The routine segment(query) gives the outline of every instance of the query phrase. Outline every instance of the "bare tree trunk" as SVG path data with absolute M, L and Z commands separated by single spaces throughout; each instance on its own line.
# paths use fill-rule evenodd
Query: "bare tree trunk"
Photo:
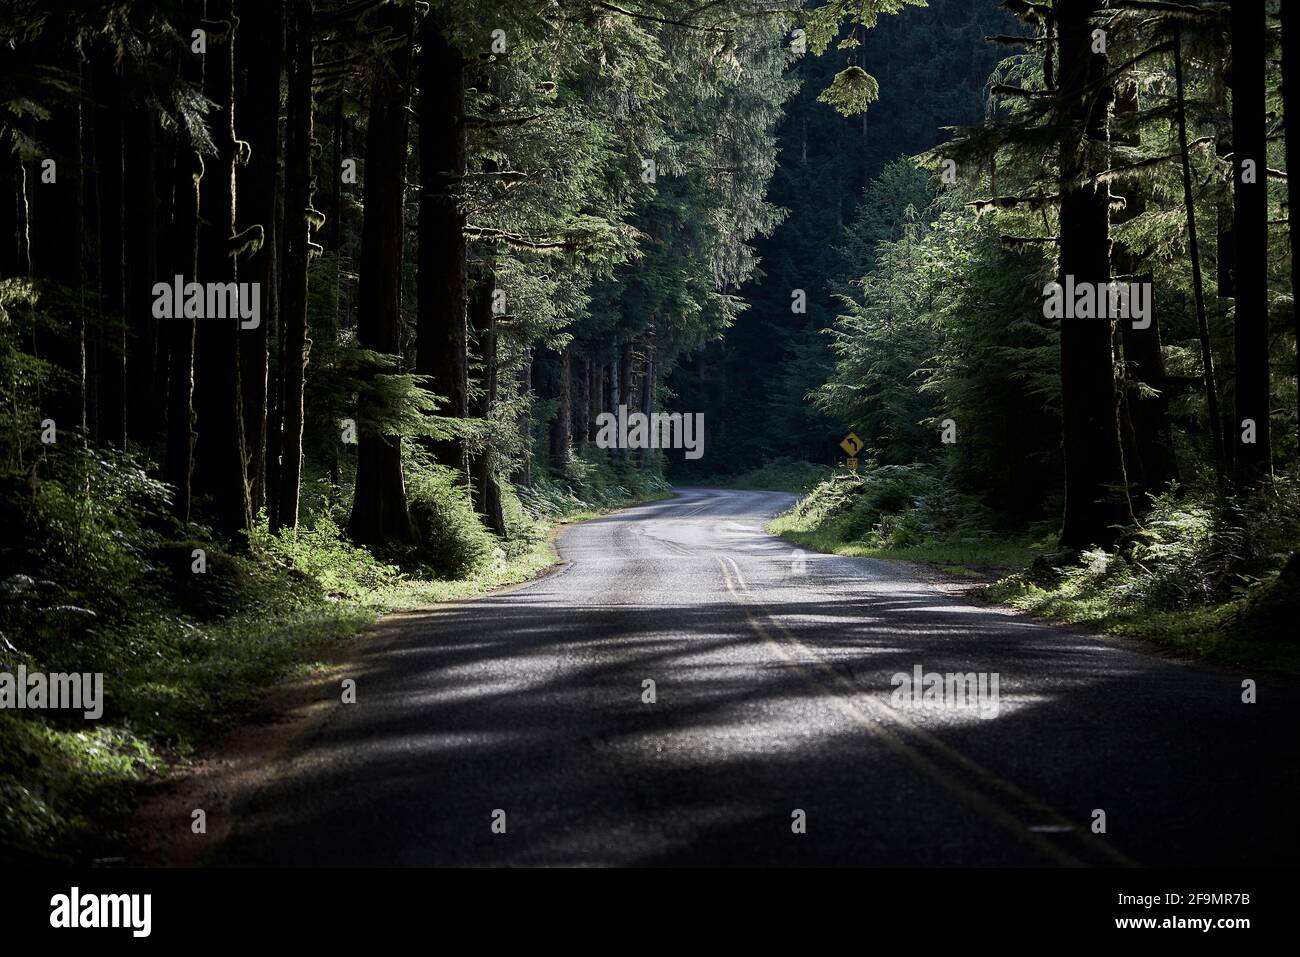
M 25 233 L 22 208 L 25 201 L 25 172 L 16 155 L 13 151 L 15 132 L 8 129 L 0 129 L 0 278 L 13 278 L 26 275 L 26 259 L 23 242 Z
M 280 354 L 281 438 L 278 499 L 271 528 L 275 531 L 297 528 L 302 473 L 305 369 L 308 359 L 307 320 L 308 272 L 311 253 L 311 154 L 313 127 L 312 94 L 313 48 L 311 38 L 313 12 L 311 0 L 290 0 L 288 11 L 287 88 L 287 113 L 285 139 L 284 252 L 281 281 L 280 321 L 284 331 Z
M 1185 205 L 1187 216 L 1195 308 L 1199 332 L 1208 417 L 1212 438 L 1216 476 L 1220 495 L 1226 490 L 1226 463 L 1213 358 L 1204 295 L 1187 140 L 1181 30 L 1175 35 L 1175 62 L 1177 115 Z
M 556 393 L 558 401 L 556 415 L 551 424 L 550 441 L 551 467 L 562 474 L 569 464 L 570 454 L 571 410 L 571 369 L 570 348 L 566 347 L 561 353 L 557 378 Z
M 603 399 L 603 382 L 601 376 L 601 365 L 593 358 L 589 358 L 587 365 L 587 375 L 588 415 L 586 424 L 588 444 L 594 443 L 597 430 L 595 422 L 597 416 L 602 409 Z
M 525 410 L 520 414 L 519 425 L 523 450 L 521 460 L 510 478 L 515 484 L 527 487 L 531 485 L 532 436 L 531 403 L 532 379 L 532 350 L 527 348 L 520 370 L 519 391 L 526 404 Z
M 182 524 L 188 524 L 191 516 L 194 433 L 194 358 L 196 339 L 196 320 L 182 314 L 166 320 L 169 349 L 166 476 L 175 489 L 173 512 Z M 205 164 L 181 130 L 175 152 L 172 186 L 173 203 L 170 238 L 173 255 L 172 274 L 181 276 L 184 282 L 196 281 L 198 274 L 198 224 Z M 204 70 L 202 57 L 183 55 L 182 75 L 192 83 L 201 86 Z M 197 21 L 196 17 L 178 25 L 183 33 Z M 187 9 L 193 4 L 183 4 L 190 15 L 198 11 Z
M 95 158 L 93 178 L 98 231 L 98 268 L 99 304 L 97 332 L 94 338 L 95 375 L 93 379 L 96 414 L 93 435 L 97 442 L 125 449 L 126 425 L 125 245 L 123 106 L 120 76 L 108 50 L 98 50 L 93 56 L 94 96 L 98 103 L 94 110 Z
M 164 417 L 158 413 L 166 408 L 165 389 L 159 387 L 166 377 L 160 374 L 159 361 L 163 356 L 160 321 L 152 316 L 152 287 L 160 279 L 158 250 L 160 197 L 158 191 L 157 143 L 155 133 L 157 118 L 153 108 L 136 103 L 127 111 L 124 168 L 132 171 L 125 179 L 124 203 L 131 214 L 125 217 L 124 243 L 127 254 L 126 294 L 128 329 L 134 334 L 128 342 L 127 361 L 127 430 L 131 441 L 150 447 L 158 437 Z
M 641 411 L 649 421 L 654 409 L 655 369 L 655 344 L 654 333 L 651 329 L 647 333 L 643 343 L 644 361 L 644 369 L 640 397 Z M 643 445 L 639 454 L 639 464 L 642 469 L 648 468 L 650 464 L 651 450 Z
M 495 282 L 495 250 L 492 243 L 482 243 L 482 260 L 478 267 L 468 310 L 476 362 L 482 377 L 469 411 L 476 418 L 489 422 L 497 399 L 497 339 L 493 297 Z M 506 532 L 499 482 L 497 478 L 494 458 L 496 454 L 490 444 L 468 458 L 473 505 L 490 529 L 505 538 Z
M 1179 479 L 1165 378 L 1165 368 L 1161 345 L 1159 315 L 1153 296 L 1148 326 L 1139 329 L 1129 322 L 1118 323 L 1121 358 L 1121 423 L 1124 427 L 1124 458 L 1131 496 L 1136 511 L 1146 511 L 1150 495 L 1164 492 Z M 1120 274 L 1153 287 L 1153 276 L 1141 274 L 1143 266 L 1140 256 L 1126 244 L 1116 241 L 1113 254 L 1114 269 Z M 1131 220 L 1145 213 L 1147 202 L 1141 186 L 1135 183 L 1128 187 L 1124 208 L 1113 218 L 1116 225 Z M 1118 91 L 1114 114 L 1117 118 L 1136 114 L 1140 107 L 1137 84 L 1129 81 Z M 1135 147 L 1140 146 L 1140 135 L 1134 130 L 1116 138 L 1116 142 Z
M 467 269 L 465 218 L 455 192 L 466 169 L 466 132 L 464 120 L 465 62 L 460 50 L 444 36 L 440 18 L 431 13 L 425 17 L 421 29 L 419 128 L 420 165 L 419 236 L 417 259 L 417 340 L 415 372 L 431 377 L 431 391 L 447 400 L 440 410 L 441 415 L 463 419 L 468 416 Z M 465 444 L 459 437 L 432 444 L 434 460 L 467 475 L 468 465 Z
M 1233 215 L 1231 199 L 1216 202 L 1216 294 L 1221 299 L 1230 299 L 1233 295 L 1233 278 L 1235 255 L 1232 229 Z M 1210 98 L 1213 105 L 1213 114 L 1217 116 L 1228 116 L 1227 79 L 1230 56 L 1230 46 L 1216 44 L 1219 62 L 1209 76 Z M 1231 119 L 1224 123 L 1215 123 L 1215 150 L 1218 157 L 1225 165 L 1230 163 L 1233 150 Z
M 1065 511 L 1060 544 L 1073 549 L 1114 543 L 1122 526 L 1132 525 L 1134 518 L 1128 494 L 1119 427 L 1113 358 L 1114 322 L 1107 320 L 1068 317 L 1061 320 L 1061 372 L 1065 477 Z M 1105 183 L 1093 185 L 1082 181 L 1091 171 L 1087 156 L 1107 138 L 1107 117 L 1113 93 L 1102 83 L 1107 67 L 1107 56 L 1092 52 L 1092 18 L 1098 11 L 1097 0 L 1059 0 L 1056 7 L 1060 54 L 1060 94 L 1066 129 L 1060 145 L 1061 210 L 1060 215 L 1060 275 L 1101 287 L 1110 280 L 1109 187 Z
M 275 225 L 277 176 L 279 156 L 279 98 L 283 41 L 282 0 L 237 0 L 244 39 L 240 42 L 237 98 L 242 130 L 249 145 L 249 159 L 241 175 L 244 183 L 238 217 L 240 232 L 259 225 L 262 230 L 262 243 L 243 268 L 246 280 L 259 283 L 261 299 L 261 321 L 257 328 L 242 331 L 240 347 L 242 396 L 251 510 L 255 514 L 266 505 L 267 391 L 268 387 L 269 329 L 277 325 L 275 315 L 277 300 L 275 293 L 277 247 Z M 291 34 L 288 42 L 298 45 L 301 41 Z M 295 25 L 310 28 L 310 16 L 306 23 Z
M 633 345 L 630 339 L 621 344 L 619 363 L 619 403 L 632 406 L 634 401 L 633 378 Z
M 366 151 L 366 183 L 361 255 L 357 340 L 360 347 L 396 357 L 400 350 L 400 286 L 403 243 L 403 205 L 413 10 L 389 6 L 382 11 L 381 26 L 389 26 L 394 37 L 405 37 L 405 42 L 388 50 L 377 66 L 371 92 Z M 353 506 L 349 528 L 350 537 L 359 544 L 374 545 L 389 541 L 414 542 L 416 537 L 407 507 L 399 436 L 385 435 L 372 423 L 386 413 L 374 395 L 363 392 L 358 411 L 358 459 Z M 373 385 L 376 372 L 367 373 Z
M 590 414 L 590 392 L 589 359 L 580 355 L 574 355 L 571 360 L 571 388 L 573 395 L 573 403 L 572 420 L 570 424 L 572 441 L 575 448 L 583 448 L 587 445 Z
M 239 362 L 239 315 L 229 318 L 204 317 L 198 321 L 195 361 L 195 400 L 198 436 L 195 445 L 194 492 L 206 494 L 213 527 L 232 537 L 247 530 L 251 524 L 246 472 Z M 223 28 L 208 30 L 204 80 L 204 93 L 215 105 L 211 118 L 213 140 L 218 152 L 207 160 L 201 199 L 199 238 L 199 281 L 227 283 L 237 282 L 236 260 L 232 250 L 236 212 L 235 176 L 237 147 L 234 123 L 233 74 L 234 17 L 229 0 L 208 0 L 207 18 Z

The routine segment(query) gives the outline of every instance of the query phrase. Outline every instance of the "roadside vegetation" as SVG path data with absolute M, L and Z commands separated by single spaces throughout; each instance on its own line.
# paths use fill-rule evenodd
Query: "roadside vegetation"
M 474 595 L 532 578 L 557 560 L 551 541 L 557 526 L 635 502 L 669 494 L 656 474 L 587 461 L 565 476 L 539 476 L 521 495 L 506 486 L 507 537 L 491 536 L 453 481 L 436 470 L 407 474 L 412 497 L 425 513 L 423 547 L 380 557 L 349 542 L 340 530 L 352 495 L 322 478 L 307 480 L 300 528 L 271 535 L 263 515 L 243 549 L 233 550 L 199 525 L 179 525 L 169 512 L 169 487 L 148 477 L 144 462 L 114 451 L 54 451 L 47 454 L 37 484 L 14 491 L 12 476 L 0 503 L 6 536 L 0 589 L 0 671 L 104 673 L 103 717 L 85 722 L 80 712 L 0 709 L 0 855 L 22 859 L 88 861 L 109 850 L 117 838 L 112 825 L 129 806 L 136 784 L 179 767 L 201 744 L 239 720 L 262 690 L 279 680 L 311 671 L 324 651 L 372 623 L 380 614 Z M 203 572 L 195 572 L 196 552 L 202 552 Z
M 807 493 L 834 474 L 834 469 L 827 465 L 796 460 L 788 457 L 780 457 L 738 474 L 732 473 L 691 479 L 690 484 L 694 486 L 785 492 L 800 494 Z
M 924 465 L 871 467 L 860 477 L 843 472 L 825 481 L 770 524 L 770 531 L 799 546 L 826 553 L 927 563 L 944 572 L 973 580 L 972 597 L 1054 619 L 1094 627 L 1111 634 L 1146 639 L 1177 655 L 1296 673 L 1300 670 L 1300 651 L 1294 639 L 1300 600 L 1300 489 L 1293 480 L 1278 478 L 1267 494 L 1218 506 L 1169 493 L 1155 497 L 1141 525 L 1130 529 L 1114 549 L 1057 550 L 1055 529 L 1039 524 L 1016 530 L 999 527 L 996 516 L 977 497 L 957 490 L 940 469 Z

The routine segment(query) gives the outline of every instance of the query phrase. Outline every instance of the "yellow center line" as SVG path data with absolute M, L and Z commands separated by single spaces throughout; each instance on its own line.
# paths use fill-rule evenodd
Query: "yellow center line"
M 1048 824 L 1066 828 L 1082 837 L 1091 837 L 1073 821 L 961 753 L 898 710 L 851 682 L 799 639 L 763 605 L 763 615 L 754 614 L 754 599 L 736 561 L 728 556 L 717 556 L 727 589 L 737 598 L 750 625 L 779 655 L 797 667 L 807 679 L 829 693 L 846 716 L 878 737 L 885 745 L 936 782 L 972 805 L 975 809 L 1049 857 L 1066 866 L 1087 866 L 1086 862 L 1030 827 Z M 954 775 L 899 734 L 902 729 L 991 790 L 997 792 L 1032 811 L 1036 818 L 1030 825 Z M 1086 849 L 1109 860 L 1114 865 L 1133 867 L 1138 864 L 1111 846 L 1097 840 L 1089 840 Z M 787 646 L 773 637 L 768 625 L 780 632 L 790 644 L 802 652 L 802 657 L 793 656 Z

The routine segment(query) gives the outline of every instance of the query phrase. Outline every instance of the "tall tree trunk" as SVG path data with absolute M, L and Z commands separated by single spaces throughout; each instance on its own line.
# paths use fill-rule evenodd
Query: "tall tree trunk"
M 25 171 L 13 150 L 16 131 L 5 128 L 0 130 L 0 279 L 15 278 L 26 274 L 26 258 L 24 247 L 23 207 L 26 199 Z
M 525 351 L 519 374 L 519 391 L 525 408 L 520 413 L 519 426 L 523 452 L 520 460 L 511 476 L 511 482 L 526 487 L 531 486 L 532 434 L 531 403 L 532 379 L 532 350 L 529 346 Z
M 1265 72 L 1267 28 L 1264 0 L 1234 0 L 1231 10 L 1234 172 L 1235 308 L 1234 332 L 1235 372 L 1235 473 L 1240 487 L 1254 485 L 1271 474 L 1269 333 L 1267 293 L 1267 166 L 1265 122 Z
M 332 252 L 341 255 L 342 237 L 342 165 L 344 157 L 344 126 L 345 122 L 343 93 L 339 92 L 335 98 L 333 106 L 332 127 L 332 141 L 333 161 L 331 165 L 332 185 L 331 190 L 332 202 L 331 214 L 327 223 L 329 235 L 329 247 Z
M 632 407 L 635 400 L 633 386 L 633 344 L 629 338 L 621 344 L 619 363 L 619 403 Z
M 1215 276 L 1216 294 L 1221 300 L 1233 298 L 1233 277 L 1235 258 L 1235 248 L 1233 234 L 1233 211 L 1231 194 L 1226 192 L 1216 204 L 1216 247 L 1217 252 Z M 1215 117 L 1228 117 L 1229 113 L 1227 74 L 1230 68 L 1231 46 L 1216 44 L 1219 69 L 1213 70 L 1209 78 L 1210 98 Z M 1215 123 L 1215 150 L 1219 160 L 1226 164 L 1230 163 L 1233 151 L 1231 119 Z
M 240 383 L 239 348 L 240 318 L 202 317 L 198 322 L 195 364 L 195 401 L 198 436 L 195 445 L 194 485 L 196 494 L 206 494 L 212 524 L 220 533 L 235 536 L 250 526 Z M 233 54 L 235 31 L 230 0 L 208 0 L 207 13 L 209 24 L 204 70 L 204 93 L 216 105 L 211 115 L 212 136 L 218 155 L 207 158 L 201 200 L 199 238 L 199 280 L 204 283 L 232 283 L 238 281 L 233 245 L 236 211 L 235 176 L 237 157 L 233 94 Z
M 1113 354 L 1114 322 L 1095 318 L 1062 318 L 1061 323 L 1061 373 L 1065 475 L 1065 507 L 1061 543 L 1066 549 L 1112 544 L 1118 536 L 1118 527 L 1134 523 L 1127 487 L 1118 419 Z M 1099 8 L 1095 0 L 1062 0 L 1056 5 L 1060 55 L 1060 93 L 1065 130 L 1060 146 L 1061 203 L 1060 220 L 1060 279 L 1072 276 L 1075 283 L 1094 283 L 1099 290 L 1110 280 L 1109 187 L 1105 183 L 1093 185 L 1082 181 L 1096 170 L 1088 159 L 1105 144 L 1112 93 L 1102 82 L 1107 68 L 1107 56 L 1092 52 L 1092 18 Z
M 158 411 L 165 408 L 165 389 L 159 384 L 165 380 L 159 368 L 159 359 L 165 356 L 159 319 L 154 318 L 152 308 L 154 282 L 168 278 L 160 274 L 158 253 L 160 200 L 157 183 L 158 146 L 155 133 L 157 118 L 153 108 L 137 103 L 127 110 L 124 167 L 131 172 L 125 178 L 124 202 L 130 213 L 125 219 L 124 242 L 127 254 L 126 297 L 128 324 L 127 379 L 127 429 L 131 441 L 151 447 L 158 437 L 163 418 Z
M 589 367 L 591 363 L 587 357 L 575 354 L 571 360 L 571 389 L 573 402 L 571 428 L 572 443 L 577 448 L 584 448 L 587 444 L 590 415 Z
M 467 262 L 464 215 L 455 192 L 466 169 L 466 131 L 464 119 L 465 63 L 459 49 L 445 38 L 439 16 L 425 15 L 421 29 L 419 142 L 421 171 L 417 281 L 417 339 L 415 372 L 431 377 L 431 391 L 447 400 L 440 410 L 441 415 L 464 419 L 468 414 L 468 381 L 466 315 L 467 291 Z M 435 461 L 466 474 L 468 466 L 463 439 L 454 438 L 432 444 Z
M 597 432 L 595 421 L 603 406 L 603 382 L 601 376 L 603 367 L 593 358 L 588 359 L 587 368 L 587 376 L 588 414 L 586 423 L 588 444 L 593 443 Z
M 196 320 L 179 315 L 168 320 L 169 349 L 167 457 L 166 476 L 175 489 L 173 512 L 182 523 L 189 523 L 191 509 L 194 436 L 194 354 L 196 338 Z M 198 214 L 204 165 L 200 156 L 187 142 L 177 146 L 174 167 L 174 199 L 171 235 L 174 250 L 173 275 L 180 275 L 186 283 L 196 279 L 198 255 L 197 242 Z
M 1121 418 L 1125 428 L 1124 461 L 1135 511 L 1143 512 L 1149 507 L 1150 495 L 1162 493 L 1180 479 L 1173 442 L 1158 313 L 1153 295 L 1150 301 L 1151 311 L 1147 328 L 1136 328 L 1129 320 L 1118 323 L 1122 357 Z M 1126 244 L 1116 241 L 1113 254 L 1114 269 L 1127 281 L 1138 281 L 1154 289 L 1153 276 L 1149 273 L 1139 275 L 1143 268 L 1141 257 Z M 1145 212 L 1147 202 L 1141 186 L 1135 183 L 1128 187 L 1124 208 L 1113 218 L 1116 225 L 1136 218 Z M 1137 84 L 1129 81 L 1117 93 L 1115 118 L 1135 115 L 1140 107 Z M 1123 145 L 1140 147 L 1140 133 L 1135 129 L 1115 138 Z
M 481 378 L 469 410 L 472 416 L 489 424 L 497 398 L 497 336 L 493 299 L 496 253 L 492 243 L 481 243 L 482 260 L 478 265 L 468 308 L 476 366 L 480 371 Z M 494 461 L 495 453 L 490 444 L 471 456 L 468 461 L 473 506 L 496 535 L 505 537 L 506 529 L 502 507 L 501 492 Z
M 1195 308 L 1199 333 L 1208 416 L 1211 433 L 1217 483 L 1220 494 L 1226 492 L 1226 463 L 1216 380 L 1204 294 L 1188 148 L 1185 108 L 1185 97 L 1181 29 L 1175 34 L 1175 64 L 1177 117 L 1185 206 L 1187 217 Z
M 380 25 L 390 27 L 393 37 L 405 37 L 404 43 L 389 48 L 378 64 L 371 91 L 366 147 L 366 175 L 360 268 L 357 340 L 360 347 L 395 357 L 400 353 L 400 286 L 403 249 L 403 204 L 408 123 L 407 119 L 413 10 L 389 5 L 381 14 Z M 402 465 L 400 436 L 383 434 L 374 424 L 390 412 L 382 407 L 377 396 L 363 391 L 359 402 L 357 470 L 349 534 L 358 544 L 375 545 L 390 541 L 411 543 L 416 537 L 407 506 Z M 372 386 L 378 373 L 372 370 L 366 374 Z
M 619 391 L 618 404 L 626 405 L 629 411 L 635 410 L 636 400 L 633 387 L 633 342 L 629 338 L 621 343 L 618 370 Z M 630 459 L 630 449 L 620 448 L 618 455 L 619 459 L 626 462 Z
M 87 436 L 86 365 L 86 280 L 83 243 L 86 227 L 87 179 L 84 159 L 86 108 L 79 104 L 55 111 L 49 119 L 36 124 L 32 136 L 44 145 L 47 155 L 28 169 L 29 231 L 31 276 L 40 282 L 42 301 L 55 315 L 58 326 L 34 331 L 33 354 L 63 371 L 72 383 L 71 389 L 59 386 L 39 394 L 42 416 L 55 419 L 57 430 Z M 44 160 L 53 161 L 54 182 L 46 181 Z
M 237 0 L 243 35 L 237 52 L 240 88 L 237 92 L 241 129 L 249 146 L 249 160 L 242 173 L 241 201 L 238 214 L 240 232 L 259 225 L 262 230 L 262 242 L 241 271 L 247 281 L 259 283 L 261 298 L 261 321 L 257 328 L 242 331 L 240 344 L 241 382 L 251 510 L 256 514 L 266 503 L 267 398 L 269 345 L 268 330 L 275 326 L 275 288 L 277 244 L 275 238 L 276 191 L 279 156 L 279 99 L 282 49 L 284 37 L 281 0 Z M 299 38 L 291 35 L 290 42 L 299 44 Z M 310 18 L 301 26 L 310 29 Z
M 1287 168 L 1288 228 L 1291 256 L 1291 282 L 1293 297 L 1293 331 L 1296 343 L 1296 363 L 1297 391 L 1300 395 L 1300 236 L 1297 232 L 1297 208 L 1300 204 L 1300 128 L 1300 17 L 1296 13 L 1296 3 L 1281 3 L 1282 41 L 1282 61 L 1284 112 L 1286 125 L 1285 150 Z M 1298 440 L 1300 438 L 1300 407 L 1297 411 Z
M 194 359 L 196 339 L 196 322 L 194 318 L 177 315 L 167 321 L 168 355 L 168 386 L 166 476 L 175 489 L 173 512 L 180 522 L 188 525 L 191 515 L 193 456 L 195 443 L 194 420 Z M 205 164 L 184 131 L 178 131 L 173 165 L 171 226 L 168 232 L 172 254 L 171 272 L 187 283 L 198 279 L 198 224 Z M 202 86 L 204 58 L 186 51 L 181 54 L 181 74 L 191 84 Z M 193 3 L 183 3 L 182 8 L 188 17 L 178 23 L 179 32 L 185 36 L 198 19 Z
M 1233 230 L 1234 209 L 1231 190 L 1221 190 L 1215 208 L 1215 268 L 1216 316 L 1222 317 L 1224 326 L 1228 325 L 1229 303 L 1234 297 L 1235 245 Z M 1231 59 L 1231 44 L 1227 30 L 1217 33 L 1216 51 L 1218 68 L 1211 71 L 1209 81 L 1213 116 L 1225 118 L 1215 122 L 1215 152 L 1224 166 L 1231 166 L 1233 149 L 1231 120 L 1228 96 L 1228 77 Z M 1227 438 L 1232 431 L 1232 409 L 1224 406 L 1217 423 L 1223 458 L 1223 474 L 1219 476 L 1221 482 L 1231 482 L 1237 443 Z M 1232 365 L 1229 361 L 1227 381 L 1232 381 Z M 1221 491 L 1226 493 L 1228 486 L 1222 485 Z
M 552 421 L 550 435 L 550 450 L 551 466 L 556 472 L 563 473 L 569 464 L 570 454 L 571 411 L 571 368 L 570 347 L 566 347 L 560 355 L 556 386 L 557 409 L 555 417 Z
M 649 422 L 654 409 L 655 371 L 655 340 L 653 328 L 647 332 L 643 342 L 644 366 L 640 396 L 641 411 Z M 643 446 L 639 454 L 639 464 L 642 469 L 649 468 L 652 452 L 650 448 Z
M 108 50 L 97 50 L 93 56 L 94 94 L 97 105 L 94 111 L 95 146 L 94 189 L 97 201 L 99 305 L 94 341 L 96 374 L 93 380 L 96 411 L 94 438 L 102 444 L 125 448 L 126 436 L 125 242 L 123 108 L 120 75 Z
M 344 256 L 342 223 L 343 205 L 342 201 L 343 191 L 342 167 L 345 155 L 346 118 L 344 112 L 344 98 L 341 91 L 334 99 L 331 133 L 333 158 L 332 167 L 331 208 L 326 220 L 329 248 L 333 255 L 331 310 L 328 315 L 328 328 L 320 331 L 325 334 L 326 341 L 337 342 L 341 331 L 345 312 Z M 343 444 L 337 432 L 330 443 L 329 460 L 329 482 L 334 487 L 338 487 L 342 479 L 342 462 Z
M 313 48 L 311 38 L 313 13 L 311 0 L 290 0 L 288 9 L 287 52 L 288 95 L 285 143 L 284 252 L 281 281 L 281 318 L 283 337 L 280 353 L 281 439 L 278 498 L 272 530 L 297 528 L 303 452 L 304 399 L 305 367 L 308 359 L 307 310 L 312 191 L 311 178 Z

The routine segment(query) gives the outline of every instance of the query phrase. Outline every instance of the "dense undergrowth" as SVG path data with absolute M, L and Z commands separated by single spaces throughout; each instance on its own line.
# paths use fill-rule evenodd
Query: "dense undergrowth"
M 827 553 L 931 562 L 951 572 L 993 579 L 976 594 L 1033 613 L 1157 642 L 1177 654 L 1292 672 L 1300 670 L 1294 623 L 1300 613 L 1300 485 L 1292 478 L 1280 478 L 1256 495 L 1219 504 L 1171 493 L 1156 497 L 1141 522 L 1113 551 L 1095 549 L 1072 555 L 1054 551 L 1055 530 L 1044 523 L 1027 529 L 1004 529 L 977 498 L 955 490 L 940 468 L 921 464 L 871 467 L 861 477 L 842 473 L 823 482 L 770 525 L 772 531 L 797 544 Z
M 730 488 L 808 493 L 835 473 L 831 467 L 797 460 L 787 457 L 780 457 L 765 463 L 761 466 L 717 483 Z
M 150 478 L 145 463 L 122 453 L 56 448 L 21 469 L 9 469 L 0 494 L 0 521 L 7 531 L 0 555 L 0 672 L 103 673 L 103 715 L 92 722 L 79 711 L 0 709 L 0 857 L 88 861 L 115 848 L 112 824 L 129 805 L 135 783 L 184 759 L 201 743 L 236 721 L 265 686 L 310 668 L 321 650 L 366 626 L 380 613 L 472 595 L 530 578 L 555 561 L 549 538 L 556 525 L 634 501 L 667 495 L 667 486 L 655 476 L 578 458 L 565 476 L 535 475 L 532 486 L 519 492 L 504 484 L 508 537 L 500 540 L 486 530 L 447 471 L 410 460 L 407 488 L 424 537 L 419 547 L 379 559 L 344 536 L 351 490 L 315 475 L 306 482 L 298 533 L 272 536 L 262 515 L 245 547 L 231 549 L 198 526 L 182 529 L 169 513 L 169 487 Z

